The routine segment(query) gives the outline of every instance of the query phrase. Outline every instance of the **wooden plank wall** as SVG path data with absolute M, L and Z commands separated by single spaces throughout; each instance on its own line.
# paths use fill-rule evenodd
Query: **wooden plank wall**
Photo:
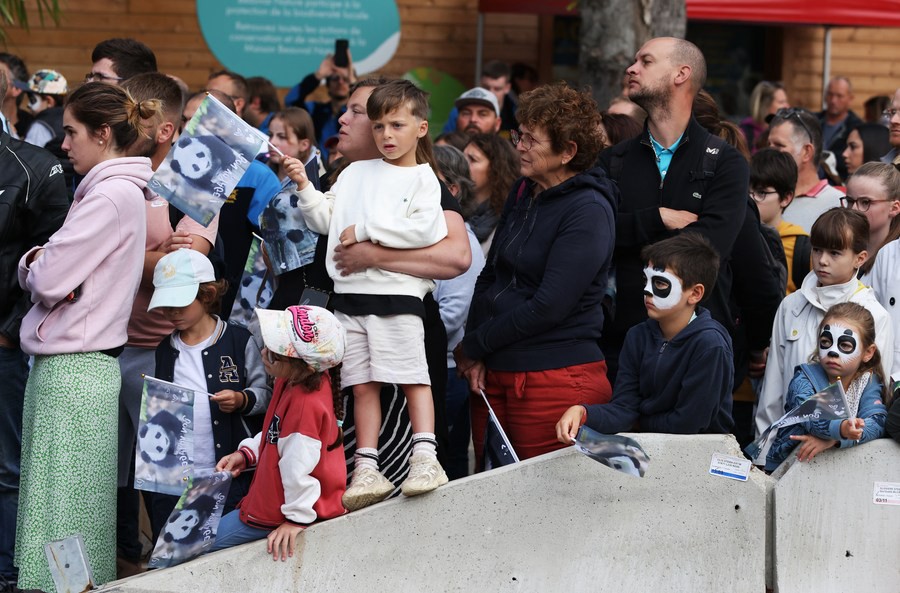
M 59 27 L 38 25 L 37 12 L 30 13 L 31 32 L 14 28 L 7 30 L 9 38 L 6 50 L 23 58 L 31 72 L 45 67 L 58 70 L 72 83 L 79 82 L 90 69 L 90 54 L 97 42 L 113 37 L 133 37 L 149 45 L 157 55 L 160 70 L 182 77 L 192 89 L 202 88 L 209 73 L 223 68 L 208 49 L 199 29 L 194 1 L 186 0 L 63 0 L 63 16 Z M 401 41 L 395 57 L 382 71 L 389 75 L 400 75 L 417 66 L 435 67 L 454 75 L 466 86 L 474 81 L 476 46 L 477 0 L 397 0 L 401 23 Z M 537 15 L 486 14 L 484 58 L 524 62 L 537 67 L 539 52 Z M 298 81 L 307 73 L 297 72 Z
M 23 57 L 31 70 L 50 67 L 60 70 L 72 83 L 81 80 L 90 67 L 90 51 L 96 43 L 108 37 L 131 36 L 145 42 L 156 52 L 161 70 L 181 76 L 194 90 L 202 87 L 209 73 L 222 67 L 209 51 L 199 30 L 194 2 L 187 0 L 63 0 L 63 18 L 60 28 L 37 25 L 37 13 L 30 14 L 35 25 L 29 33 L 16 29 L 9 29 L 7 50 Z M 417 66 L 432 66 L 452 74 L 465 85 L 474 84 L 476 44 L 477 0 L 397 0 L 401 21 L 401 42 L 395 57 L 382 71 L 389 75 L 399 75 Z M 864 100 L 875 94 L 889 94 L 900 85 L 900 62 L 894 58 L 900 48 L 900 29 L 858 28 L 834 28 L 832 35 L 832 75 L 846 75 L 853 81 L 856 92 L 854 109 L 861 114 Z M 550 21 L 534 15 L 486 14 L 484 59 L 501 59 L 509 62 L 522 61 L 548 73 L 552 39 Z M 821 109 L 824 28 L 820 27 L 792 27 L 784 29 L 784 59 L 781 70 L 793 104 L 813 109 Z M 297 72 L 298 80 L 307 73 Z
M 862 117 L 864 101 L 875 95 L 891 95 L 900 85 L 900 62 L 896 58 L 900 43 L 900 28 L 833 28 L 832 33 L 831 76 L 846 76 L 853 84 L 855 96 L 853 110 Z M 783 79 L 792 104 L 814 110 L 821 110 L 823 91 L 823 65 L 825 30 L 821 27 L 798 27 L 786 29 L 784 36 L 784 50 Z

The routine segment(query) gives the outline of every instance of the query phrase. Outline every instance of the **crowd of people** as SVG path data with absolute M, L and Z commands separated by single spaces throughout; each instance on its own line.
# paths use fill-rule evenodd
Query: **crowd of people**
M 645 42 L 626 71 L 623 94 L 602 110 L 590 93 L 562 83 L 537 85 L 534 72 L 489 61 L 478 86 L 460 95 L 443 130 L 428 130 L 428 96 L 409 81 L 356 77 L 352 63 L 340 68 L 330 55 L 280 101 L 272 82 L 223 70 L 211 74 L 205 88 L 194 94 L 176 77 L 159 72 L 152 49 L 130 38 L 98 43 L 85 82 L 73 89 L 59 72 L 44 68 L 29 76 L 22 59 L 0 53 L 0 164 L 5 180 L 0 212 L 0 367 L 5 371 L 0 404 L 0 591 L 54 590 L 43 544 L 79 533 L 98 584 L 143 570 L 139 523 L 142 495 L 133 487 L 143 376 L 160 378 L 209 395 L 194 402 L 195 468 L 233 473 L 215 549 L 266 538 L 270 554 L 285 560 L 305 526 L 380 502 L 395 493 L 417 497 L 482 468 L 489 403 L 520 459 L 526 459 L 570 445 L 583 425 L 604 433 L 639 431 L 681 434 L 730 433 L 746 446 L 790 410 L 835 382 L 845 391 L 849 418 L 805 422 L 773 432 L 751 460 L 771 472 L 794 453 L 803 462 L 832 447 L 849 448 L 888 434 L 900 440 L 900 406 L 892 406 L 900 372 L 900 90 L 867 122 L 852 112 L 852 81 L 842 76 L 828 82 L 821 114 L 789 106 L 789 88 L 762 81 L 751 94 L 752 114 L 739 123 L 726 120 L 704 88 L 707 62 L 698 48 L 683 39 L 659 38 Z M 207 227 L 181 213 L 147 186 L 208 93 L 269 138 L 270 147 L 253 162 Z M 254 233 L 262 233 L 275 293 L 248 328 L 228 321 Z M 177 497 L 144 492 L 143 499 L 155 541 L 178 502 Z M 296 256 L 288 266 L 271 264 L 279 240 L 266 233 L 270 213 L 289 229 Z M 321 84 L 328 101 L 314 100 Z

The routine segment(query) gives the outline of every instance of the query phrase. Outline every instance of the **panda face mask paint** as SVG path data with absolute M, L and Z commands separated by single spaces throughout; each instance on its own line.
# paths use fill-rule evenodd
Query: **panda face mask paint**
M 820 362 L 827 367 L 830 360 L 845 365 L 854 361 L 861 355 L 860 339 L 853 329 L 834 323 L 829 323 L 824 326 L 819 338 L 819 352 Z
M 643 270 L 645 277 L 644 295 L 651 297 L 653 306 L 658 309 L 663 310 L 667 310 L 672 308 L 681 300 L 683 293 L 681 279 L 672 273 L 664 269 L 647 266 Z

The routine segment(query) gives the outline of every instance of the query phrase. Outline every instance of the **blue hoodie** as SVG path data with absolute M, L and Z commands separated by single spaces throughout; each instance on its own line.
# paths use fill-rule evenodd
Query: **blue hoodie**
M 596 168 L 581 173 L 534 196 L 535 183 L 522 178 L 513 185 L 483 270 L 476 283 L 462 347 L 468 357 L 484 361 L 489 370 L 521 372 L 555 369 L 604 360 L 598 342 L 603 324 L 602 300 L 605 293 L 615 240 L 616 188 L 601 169 Z
M 588 405 L 586 425 L 599 432 L 609 434 L 632 430 L 637 422 L 641 431 L 678 434 L 729 433 L 733 427 L 732 408 L 733 357 L 730 337 L 724 327 L 713 319 L 707 310 L 698 307 L 695 318 L 670 341 L 665 340 L 656 321 L 649 319 L 631 328 L 626 336 L 619 361 L 619 367 L 612 399 L 608 404 Z

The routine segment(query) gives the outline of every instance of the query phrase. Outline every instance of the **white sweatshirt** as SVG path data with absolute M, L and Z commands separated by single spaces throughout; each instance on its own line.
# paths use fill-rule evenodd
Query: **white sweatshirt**
M 340 175 L 331 190 L 326 193 L 319 192 L 310 184 L 298 194 L 300 208 L 310 229 L 321 234 L 328 233 L 328 254 L 326 268 L 335 285 L 335 292 L 340 294 L 407 295 L 421 298 L 435 287 L 433 280 L 372 268 L 345 276 L 340 274 L 331 255 L 338 244 L 341 231 L 354 224 L 357 242 L 368 241 L 388 247 L 402 249 L 417 249 L 435 244 L 447 235 L 447 228 L 440 202 L 440 185 L 431 167 L 426 164 L 409 167 L 401 167 L 377 159 L 351 163 Z

